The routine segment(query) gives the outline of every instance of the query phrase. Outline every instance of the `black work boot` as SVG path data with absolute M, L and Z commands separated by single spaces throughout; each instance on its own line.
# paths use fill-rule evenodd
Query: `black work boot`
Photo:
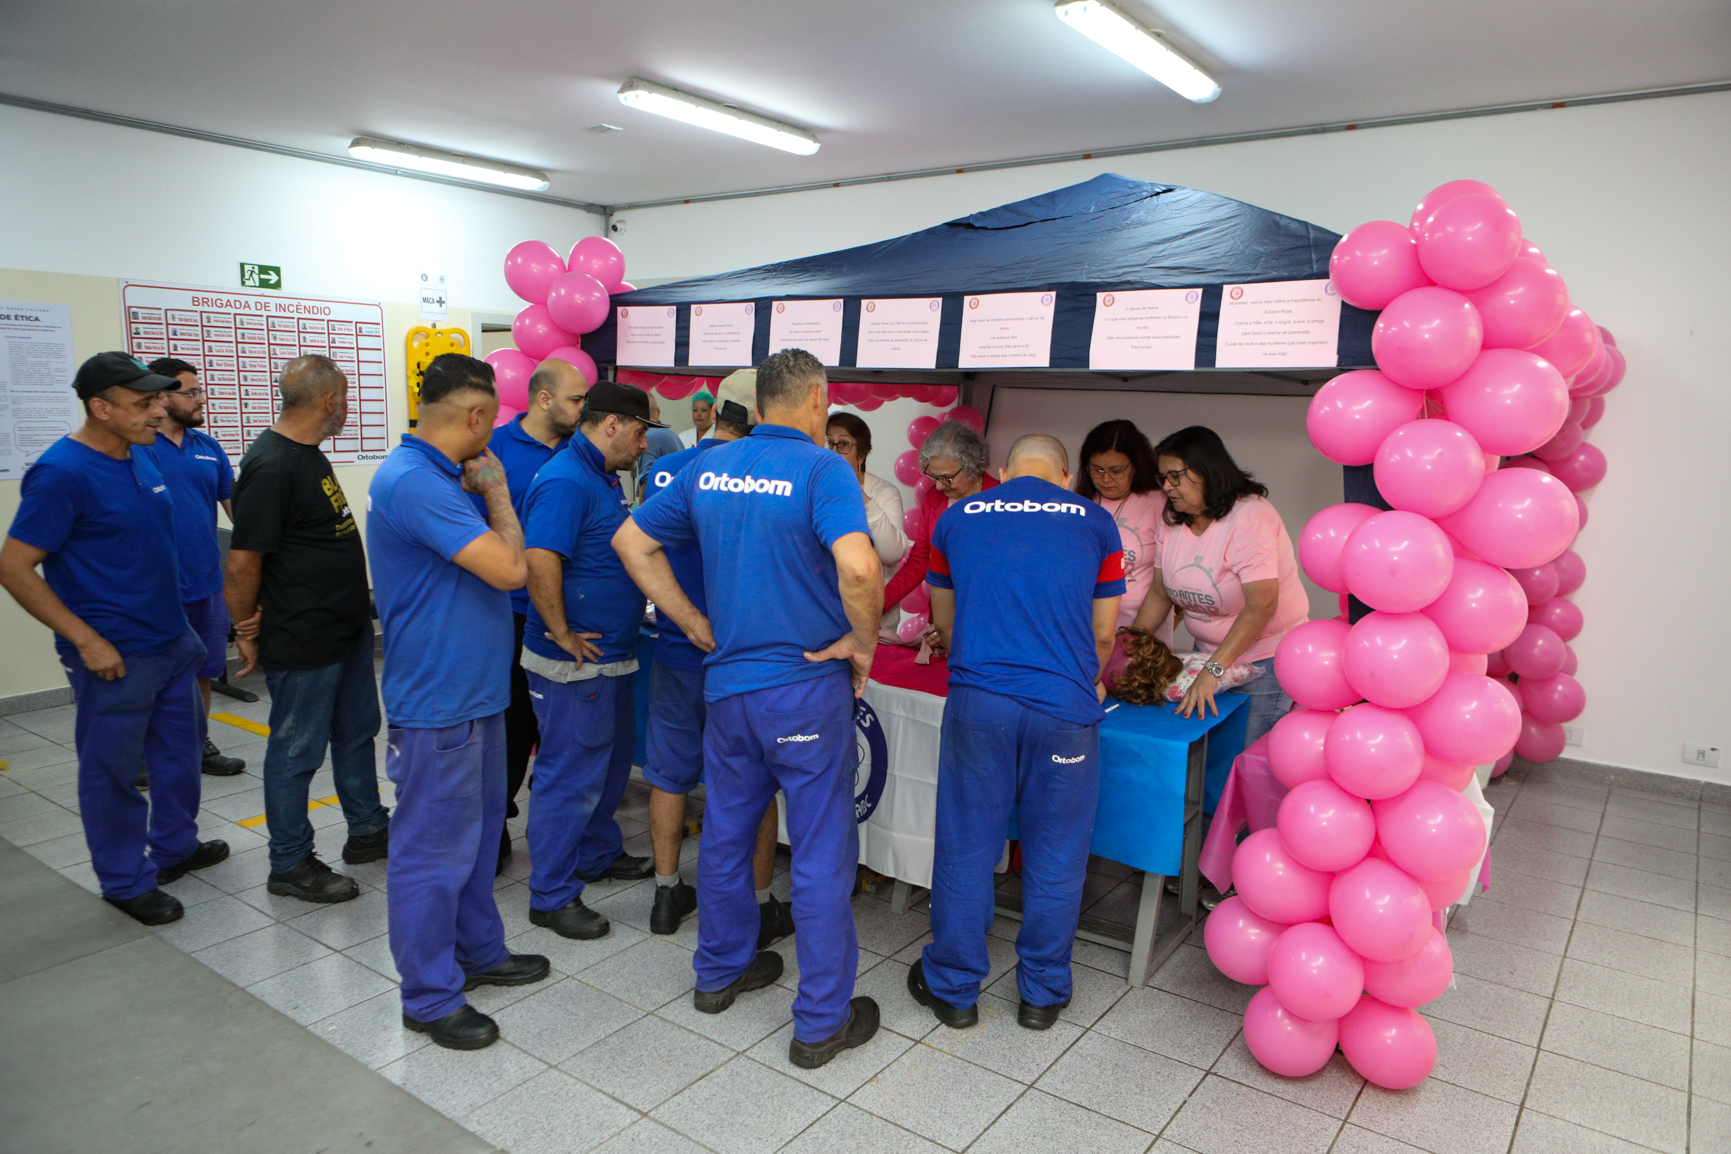
M 387 858 L 389 854 L 389 825 L 367 834 L 359 835 L 349 834 L 342 851 L 342 858 L 348 865 L 362 864 Z
M 820 1042 L 803 1043 L 795 1039 L 790 1040 L 789 1059 L 796 1066 L 808 1069 L 821 1067 L 843 1050 L 859 1046 L 870 1040 L 878 1030 L 880 1017 L 879 1008 L 874 999 L 866 996 L 852 998 L 850 1003 L 851 1013 L 849 1021 L 831 1037 Z
M 760 935 L 758 941 L 759 950 L 765 949 L 776 941 L 789 937 L 796 931 L 791 905 L 772 896 L 765 902 L 759 904 L 760 918 Z
M 605 916 L 585 906 L 580 896 L 562 908 L 551 911 L 542 911 L 530 908 L 529 919 L 532 925 L 551 929 L 561 936 L 577 940 L 591 940 L 606 936 L 610 931 L 610 922 Z
M 642 880 L 653 876 L 654 868 L 652 859 L 647 856 L 638 856 L 622 853 L 605 868 L 598 873 L 590 874 L 579 872 L 577 877 L 585 883 L 592 883 L 603 880 Z
M 907 985 L 910 994 L 921 1004 L 927 1006 L 941 1023 L 952 1028 L 961 1029 L 977 1025 L 979 1019 L 977 1005 L 958 1007 L 941 999 L 930 990 L 923 973 L 923 959 L 914 962 L 909 971 Z
M 510 954 L 506 961 L 490 970 L 467 976 L 464 985 L 465 991 L 483 985 L 512 986 L 531 984 L 543 980 L 550 974 L 550 961 L 546 956 L 531 954 Z
M 270 894 L 293 897 L 304 901 L 328 904 L 351 900 L 359 895 L 359 886 L 355 879 L 335 872 L 314 854 L 311 854 L 286 872 L 270 872 L 267 889 Z
M 178 920 L 183 916 L 184 908 L 179 900 L 158 888 L 129 899 L 104 898 L 107 902 L 144 925 L 164 925 Z
M 230 854 L 230 846 L 223 840 L 212 840 L 200 843 L 199 848 L 186 858 L 171 866 L 159 869 L 157 873 L 157 882 L 159 886 L 172 883 L 192 871 L 213 866 L 227 859 Z
M 660 935 L 669 935 L 677 932 L 684 917 L 697 909 L 697 896 L 694 887 L 680 881 L 671 886 L 656 885 L 650 921 L 651 932 Z
M 242 772 L 247 764 L 244 760 L 223 754 L 208 737 L 204 745 L 202 760 L 202 774 L 214 776 L 234 776 Z
M 427 1034 L 438 1046 L 458 1050 L 478 1050 L 488 1046 L 499 1039 L 499 1031 L 495 1020 L 466 1004 L 457 1010 L 441 1018 L 428 1022 L 419 1021 L 404 1013 L 402 1017 L 403 1026 L 412 1031 Z
M 783 973 L 784 961 L 779 954 L 767 950 L 759 953 L 753 961 L 733 983 L 717 991 L 694 990 L 694 1008 L 701 1012 L 713 1014 L 721 1013 L 731 1006 L 739 994 L 763 988 L 773 983 Z

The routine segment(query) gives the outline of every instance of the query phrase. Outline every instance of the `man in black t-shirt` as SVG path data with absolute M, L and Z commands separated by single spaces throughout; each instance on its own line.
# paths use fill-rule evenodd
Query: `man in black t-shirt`
M 330 748 L 335 791 L 349 828 L 343 861 L 356 864 L 382 859 L 388 854 L 388 813 L 379 800 L 374 744 L 381 720 L 373 665 L 374 641 L 364 547 L 353 513 L 320 443 L 340 431 L 347 421 L 348 380 L 331 359 L 311 354 L 288 362 L 281 373 L 282 417 L 246 451 L 233 492 L 234 528 L 225 591 L 246 673 L 263 666 L 271 698 L 270 731 L 263 771 L 270 860 L 269 893 L 324 903 L 345 901 L 359 895 L 356 880 L 335 872 L 314 854 L 314 830 L 307 816 L 310 782 Z

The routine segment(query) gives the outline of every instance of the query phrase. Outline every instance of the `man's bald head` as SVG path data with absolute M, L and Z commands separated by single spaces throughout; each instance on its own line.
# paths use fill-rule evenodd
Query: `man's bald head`
M 348 382 L 346 376 L 332 359 L 317 354 L 298 357 L 289 361 L 280 373 L 279 384 L 284 411 L 318 406 L 328 396 L 346 390 Z
M 587 380 L 579 369 L 568 361 L 558 358 L 550 358 L 540 362 L 530 379 L 528 389 L 530 401 L 534 404 L 539 393 L 545 392 L 557 399 L 574 394 L 581 397 L 587 392 Z
M 1069 481 L 1068 455 L 1063 443 L 1053 436 L 1041 434 L 1029 434 L 1018 439 L 1010 449 L 1003 472 L 1003 480 L 1029 475 L 1037 476 L 1067 488 Z

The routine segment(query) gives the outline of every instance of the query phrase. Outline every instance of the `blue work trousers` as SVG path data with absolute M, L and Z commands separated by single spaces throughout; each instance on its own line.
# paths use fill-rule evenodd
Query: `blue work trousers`
M 157 889 L 156 872 L 186 859 L 199 848 L 196 816 L 200 803 L 201 763 L 206 721 L 194 675 L 207 656 L 204 644 L 190 628 L 166 649 L 149 655 L 123 654 L 126 675 L 109 682 L 89 672 L 74 646 L 57 638 L 57 648 L 76 702 L 75 745 L 78 756 L 78 798 L 87 843 L 103 896 L 122 901 Z M 141 760 L 147 764 L 151 789 L 148 802 L 137 786 Z
M 308 817 L 309 785 L 330 749 L 334 789 L 352 837 L 378 832 L 389 824 L 389 811 L 380 803 L 374 742 L 380 726 L 378 690 L 374 674 L 374 638 L 370 628 L 362 632 L 350 654 L 338 663 L 310 669 L 265 671 L 271 699 L 270 731 L 262 769 L 271 871 L 288 872 L 314 851 L 314 829 Z
M 635 748 L 635 711 L 632 676 L 602 676 L 567 683 L 555 682 L 530 670 L 528 680 L 542 740 L 535 759 L 532 793 L 526 834 L 531 858 L 531 908 L 549 913 L 578 899 L 585 886 L 578 874 L 598 875 L 623 853 L 623 837 L 614 816 L 626 789 Z
M 848 1022 L 859 953 L 851 903 L 858 859 L 858 835 L 854 812 L 854 775 L 847 759 L 855 741 L 854 702 L 849 677 L 844 673 L 790 685 L 742 693 L 709 703 L 704 739 L 706 802 L 698 865 L 699 927 L 695 966 L 698 990 L 715 991 L 735 982 L 756 957 L 761 920 L 754 894 L 753 856 L 763 813 L 779 788 L 786 795 L 786 821 L 792 848 L 792 901 L 800 979 L 792 1009 L 796 1040 L 812 1043 L 830 1038 Z
M 655 661 L 651 668 L 650 676 L 644 776 L 650 785 L 669 794 L 688 795 L 703 780 L 703 738 L 706 716 L 704 669 L 677 668 Z
M 463 1007 L 465 977 L 497 967 L 509 958 L 493 886 L 505 806 L 505 743 L 502 713 L 438 729 L 389 728 L 386 774 L 396 786 L 396 803 L 387 873 L 388 924 L 391 951 L 398 972 L 404 1013 L 417 1021 L 433 1021 Z
M 1008 697 L 968 687 L 952 687 L 945 706 L 941 734 L 931 912 L 933 942 L 923 951 L 923 971 L 930 991 L 953 1006 L 972 1006 L 990 969 L 986 941 L 995 906 L 994 870 L 1002 855 L 1012 810 L 1018 810 L 1024 920 L 1017 939 L 1019 996 L 1031 1005 L 1046 1006 L 1068 1002 L 1072 992 L 1071 958 L 1099 793 L 1099 738 L 1097 725 L 1081 726 L 1055 718 Z

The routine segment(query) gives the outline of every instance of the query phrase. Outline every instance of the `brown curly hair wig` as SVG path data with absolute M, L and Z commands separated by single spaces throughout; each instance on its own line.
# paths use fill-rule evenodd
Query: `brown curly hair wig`
M 1127 668 L 1119 674 L 1109 689 L 1114 697 L 1129 704 L 1146 705 L 1163 701 L 1165 692 L 1183 671 L 1183 662 L 1168 647 L 1151 633 L 1122 626 L 1116 631 L 1119 637 L 1129 636 L 1130 640 L 1122 643 L 1130 660 Z

